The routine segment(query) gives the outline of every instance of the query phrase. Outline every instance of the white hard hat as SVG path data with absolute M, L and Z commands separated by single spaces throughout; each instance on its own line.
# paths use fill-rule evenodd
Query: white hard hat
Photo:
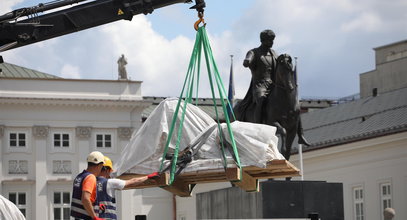
M 94 151 L 90 153 L 87 158 L 87 162 L 88 162 L 96 164 L 103 163 L 104 161 L 104 156 L 101 152 L 97 151 Z
M 395 210 L 393 208 L 387 207 L 389 208 L 384 209 L 384 214 L 383 212 L 384 216 L 384 219 L 387 220 L 393 219 L 395 215 Z

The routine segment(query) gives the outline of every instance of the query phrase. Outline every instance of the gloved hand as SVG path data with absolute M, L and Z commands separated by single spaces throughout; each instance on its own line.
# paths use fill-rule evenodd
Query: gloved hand
M 104 218 L 94 217 L 93 220 L 106 220 Z
M 159 173 L 157 172 L 153 172 L 155 173 L 150 173 L 152 174 L 147 175 L 148 179 L 155 179 L 159 177 Z
M 100 213 L 104 213 L 106 209 L 106 208 L 105 204 L 99 204 L 99 207 Z

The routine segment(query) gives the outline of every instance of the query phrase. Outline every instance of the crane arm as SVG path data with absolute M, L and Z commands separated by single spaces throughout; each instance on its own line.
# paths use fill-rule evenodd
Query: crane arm
M 18 9 L 0 16 L 0 52 L 42 41 L 105 24 L 120 20 L 131 20 L 134 15 L 141 14 L 150 14 L 155 9 L 178 3 L 188 3 L 192 0 L 97 0 L 86 2 L 88 0 L 58 0 L 53 2 L 36 6 L 29 8 Z M 38 13 L 72 4 L 82 2 L 84 3 L 60 10 L 58 10 L 39 16 Z M 204 0 L 196 0 L 196 5 L 190 7 L 202 12 L 205 5 Z M 20 19 L 25 16 L 29 17 L 22 20 Z

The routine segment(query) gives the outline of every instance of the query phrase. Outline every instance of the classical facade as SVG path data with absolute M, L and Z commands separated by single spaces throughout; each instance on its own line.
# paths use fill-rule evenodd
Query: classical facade
M 28 219 L 69 219 L 69 212 L 73 178 L 81 171 L 86 168 L 86 157 L 91 151 L 98 150 L 115 160 L 128 142 L 131 135 L 141 124 L 141 113 L 150 103 L 142 100 L 141 93 L 141 82 L 134 81 L 86 80 L 77 80 L 61 79 L 9 64 L 0 64 L 3 74 L 0 78 L 0 177 L 1 181 L 0 190 L 1 194 L 16 204 Z M 128 216 L 129 211 L 121 209 L 119 215 L 123 219 L 134 219 Z M 11 70 L 14 75 L 8 77 Z M 127 192 L 132 195 L 134 189 Z

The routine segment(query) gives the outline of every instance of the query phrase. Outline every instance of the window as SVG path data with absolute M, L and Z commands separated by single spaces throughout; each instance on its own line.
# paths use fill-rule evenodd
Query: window
M 94 150 L 100 151 L 103 153 L 115 153 L 116 149 L 115 150 L 116 142 L 116 134 L 117 136 L 115 129 L 93 129 L 94 133 L 92 135 L 92 141 L 91 145 L 92 145 Z
M 392 207 L 392 198 L 391 189 L 391 185 L 388 181 L 387 183 L 384 183 L 380 184 L 380 188 L 381 206 L 381 210 Z
M 21 147 L 26 147 L 26 134 L 24 133 L 9 133 L 9 146 L 14 148 Z
M 71 197 L 70 192 L 66 192 L 56 191 L 53 194 L 53 210 L 54 220 L 69 220 L 70 218 L 70 199 Z
M 63 148 L 68 148 L 70 145 L 70 139 L 69 134 L 63 133 L 54 133 L 53 138 L 54 138 L 53 143 L 54 143 L 54 147 Z
M 9 192 L 9 200 L 15 204 L 17 206 L 24 216 L 26 216 L 27 206 L 27 202 L 26 193 L 24 192 Z
M 71 166 L 71 161 L 67 160 L 53 160 L 53 174 L 70 174 L 72 173 Z
M 4 136 L 6 139 L 5 141 L 6 149 L 5 149 L 7 153 L 18 152 L 31 153 L 32 150 L 30 144 L 32 131 L 31 133 L 31 127 L 29 128 L 19 128 L 7 129 Z
M 74 135 L 72 131 L 72 130 L 65 128 L 52 128 L 49 137 L 48 135 L 48 140 L 50 144 L 48 144 L 48 149 L 50 153 L 62 153 L 60 152 L 67 153 L 72 153 L 76 150 L 74 150 L 75 142 Z
M 353 188 L 353 194 L 354 212 L 354 220 L 364 220 L 364 192 L 362 187 L 357 187 Z
M 26 160 L 9 160 L 9 166 L 8 173 L 11 174 L 28 174 L 28 161 Z
M 112 146 L 112 136 L 109 134 L 97 134 L 96 137 L 96 147 L 99 148 L 111 148 Z

